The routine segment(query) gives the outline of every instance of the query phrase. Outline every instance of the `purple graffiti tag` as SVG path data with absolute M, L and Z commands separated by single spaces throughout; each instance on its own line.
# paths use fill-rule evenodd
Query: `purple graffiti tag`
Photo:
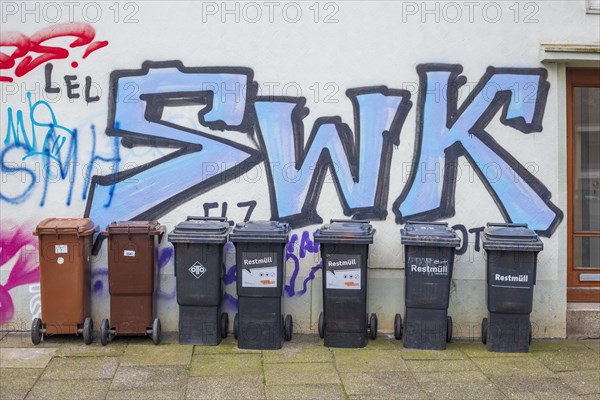
M 284 289 L 287 294 L 289 297 L 293 297 L 295 294 L 295 282 L 300 269 L 299 260 L 294 254 L 290 253 L 286 254 L 286 261 L 291 259 L 294 263 L 294 270 L 291 277 L 290 278 L 290 282 L 287 286 L 286 284 Z
M 236 265 L 235 264 L 229 268 L 224 275 L 223 280 L 225 284 L 225 285 L 229 285 L 235 282 L 237 277 L 236 269 Z
M 312 253 L 319 253 L 319 244 L 311 240 L 310 236 L 308 231 L 303 231 L 302 238 L 300 244 L 300 258 L 305 258 L 307 252 Z M 316 229 L 313 233 L 313 237 L 320 230 Z
M 307 253 L 319 253 L 319 244 L 311 240 L 311 236 L 308 231 L 304 231 L 301 236 L 299 248 L 299 257 L 295 255 L 295 245 L 298 240 L 298 234 L 293 234 L 286 246 L 286 261 L 291 260 L 294 262 L 294 269 L 290 278 L 289 283 L 284 289 L 289 298 L 297 295 L 301 296 L 307 292 L 307 284 L 314 279 L 317 271 L 321 268 L 321 262 L 314 267 L 312 267 L 308 276 L 303 282 L 302 289 L 296 292 L 295 287 L 296 282 L 300 269 L 300 259 L 304 259 L 307 255 Z M 318 231 L 314 230 L 313 236 Z
M 308 276 L 303 282 L 303 289 L 297 292 L 297 294 L 301 296 L 307 292 L 307 288 L 308 282 L 313 281 L 311 280 L 315 279 L 316 273 L 318 270 L 322 268 L 322 263 L 320 263 L 313 267 L 312 267 L 310 272 Z
M 158 259 L 158 267 L 159 271 L 163 269 L 173 257 L 174 251 L 172 247 L 166 247 L 161 250 Z
M 174 249 L 171 247 L 166 247 L 161 249 L 159 254 L 158 261 L 158 271 L 162 270 L 169 262 L 173 257 L 174 253 Z M 166 292 L 161 289 L 160 280 L 157 283 L 156 298 L 162 300 L 171 300 L 175 299 L 176 295 L 176 287 L 170 292 Z
M 231 311 L 237 310 L 238 306 L 238 299 L 236 298 L 232 295 L 228 293 L 224 293 L 222 300 L 222 304 L 223 308 L 229 310 L 233 310 Z
M 102 277 L 108 277 L 108 268 L 104 267 L 92 271 L 92 291 L 93 295 L 100 296 L 102 295 L 104 288 L 104 282 L 102 281 Z

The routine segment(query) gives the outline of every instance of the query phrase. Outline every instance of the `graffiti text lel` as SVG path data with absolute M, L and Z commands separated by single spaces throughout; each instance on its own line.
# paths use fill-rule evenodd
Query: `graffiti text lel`
M 250 68 L 187 68 L 177 61 L 165 62 L 145 62 L 140 70 L 114 71 L 111 76 L 110 108 L 107 135 L 122 137 L 124 147 L 144 146 L 176 148 L 171 154 L 129 171 L 93 178 L 85 214 L 101 225 L 116 219 L 156 219 L 197 196 L 238 177 L 261 163 L 265 164 L 270 192 L 271 218 L 287 221 L 295 228 L 322 222 L 316 208 L 327 171 L 331 172 L 344 213 L 348 216 L 381 220 L 386 218 L 393 146 L 398 144 L 403 123 L 412 106 L 408 92 L 379 86 L 349 89 L 346 94 L 353 107 L 354 124 L 352 129 L 337 116 L 317 118 L 305 145 L 303 120 L 308 113 L 304 98 L 280 97 L 256 97 L 257 87 Z M 417 110 L 417 134 L 413 167 L 409 181 L 393 207 L 397 224 L 408 219 L 432 220 L 454 216 L 454 191 L 458 158 L 464 156 L 472 165 L 506 221 L 524 222 L 543 235 L 550 236 L 562 219 L 562 213 L 550 200 L 550 191 L 485 130 L 501 109 L 500 123 L 524 133 L 540 132 L 549 87 L 544 69 L 488 69 L 471 95 L 458 107 L 458 91 L 465 81 L 459 65 L 425 64 L 417 67 L 421 82 Z M 164 107 L 192 106 L 203 106 L 198 114 L 199 130 L 163 120 Z M 252 137 L 258 149 L 227 139 L 218 132 L 224 130 L 242 132 Z M 500 171 L 501 179 L 489 179 L 481 169 L 492 165 Z M 447 96 L 434 96 L 435 88 L 447 87 Z M 133 176 L 145 185 L 130 183 Z M 211 166 L 210 173 L 204 173 L 207 165 Z M 132 95 L 130 85 L 136 89 Z
M 77 91 L 81 85 L 77 82 L 77 75 L 65 75 L 64 78 L 66 89 L 67 98 L 72 99 L 76 99 L 80 98 L 80 94 Z M 61 89 L 57 86 L 53 86 L 52 75 L 53 65 L 49 62 L 45 67 L 45 87 L 44 89 L 46 93 L 53 93 L 55 94 L 60 93 Z M 85 76 L 84 98 L 87 103 L 96 102 L 100 100 L 99 95 L 92 96 L 92 88 L 93 82 L 90 76 Z

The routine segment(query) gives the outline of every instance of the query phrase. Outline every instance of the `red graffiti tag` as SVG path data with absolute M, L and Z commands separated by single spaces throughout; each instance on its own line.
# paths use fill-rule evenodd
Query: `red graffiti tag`
M 36 257 L 37 251 L 37 241 L 31 233 L 33 229 L 23 227 L 22 224 L 16 224 L 13 222 L 3 221 L 0 236 L 0 268 L 6 269 L 13 265 L 5 285 L 0 284 L 0 324 L 11 321 L 14 316 L 14 304 L 9 291 L 19 286 L 35 283 L 39 282 L 39 264 Z
M 95 29 L 90 24 L 82 22 L 74 22 L 54 25 L 40 30 L 30 37 L 18 32 L 5 32 L 0 38 L 0 47 L 15 47 L 14 51 L 10 54 L 0 51 L 0 70 L 9 70 L 15 66 L 14 75 L 20 77 L 25 75 L 40 65 L 51 60 L 64 59 L 69 56 L 69 50 L 61 47 L 47 45 L 47 41 L 61 37 L 71 37 L 76 38 L 70 43 L 69 48 L 87 46 L 82 57 L 85 60 L 91 53 L 108 45 L 109 41 L 93 41 L 95 36 Z M 0 73 L 0 82 L 13 82 L 13 77 Z M 78 65 L 76 62 L 72 62 L 72 66 Z

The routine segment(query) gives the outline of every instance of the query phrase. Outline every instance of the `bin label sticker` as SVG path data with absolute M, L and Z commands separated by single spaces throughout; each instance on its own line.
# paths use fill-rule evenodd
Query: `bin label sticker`
M 278 286 L 278 279 L 277 253 L 271 252 L 243 252 L 241 257 L 242 269 L 242 287 L 258 288 L 272 288 Z
M 63 264 L 65 260 L 64 259 L 63 257 L 58 257 L 57 259 L 57 263 L 61 265 Z
M 326 257 L 326 289 L 333 289 L 356 290 L 361 290 L 361 259 L 360 255 L 352 254 L 354 255 L 332 254 Z
M 135 257 L 136 253 L 134 250 L 124 250 L 124 256 L 127 257 Z
M 429 276 L 449 276 L 449 259 L 440 259 L 420 257 L 408 257 L 407 272 L 411 274 L 421 274 Z
M 196 261 L 189 269 L 190 273 L 197 279 L 199 279 L 206 271 L 206 267 L 205 267 L 198 261 Z
M 68 245 L 64 244 L 66 245 L 55 245 L 55 254 L 64 254 L 68 253 Z
M 500 273 L 493 273 L 492 275 L 493 281 L 492 285 L 496 287 L 501 287 L 524 288 L 528 288 L 532 286 L 531 277 L 527 274 L 522 274 L 506 272 L 504 274 L 501 270 Z
M 242 271 L 242 287 L 259 287 L 264 288 L 277 287 L 277 266 L 270 266 L 272 267 L 253 268 L 249 269 L 245 267 Z

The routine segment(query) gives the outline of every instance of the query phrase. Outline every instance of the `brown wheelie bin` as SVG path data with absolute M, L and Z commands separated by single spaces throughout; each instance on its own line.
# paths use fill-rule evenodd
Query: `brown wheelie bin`
M 123 221 L 110 223 L 101 234 L 108 237 L 108 271 L 110 302 L 110 320 L 104 319 L 101 324 L 100 331 L 101 344 L 105 345 L 117 335 L 136 336 L 150 336 L 155 344 L 159 344 L 161 327 L 159 318 L 155 318 L 154 305 L 154 295 L 156 284 L 156 253 L 157 246 L 165 231 L 165 227 L 156 221 Z
M 40 277 L 40 284 L 42 308 L 42 318 L 35 318 L 32 323 L 31 334 L 32 342 L 37 345 L 46 335 L 63 334 L 69 334 L 82 335 L 85 343 L 90 345 L 93 335 L 93 322 L 90 316 L 91 253 L 93 233 L 99 229 L 89 218 L 49 218 L 40 222 L 33 234 L 39 237 Z

